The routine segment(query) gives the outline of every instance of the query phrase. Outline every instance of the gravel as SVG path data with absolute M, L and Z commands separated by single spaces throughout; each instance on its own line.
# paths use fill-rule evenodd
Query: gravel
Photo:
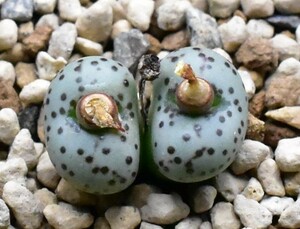
M 226 1 L 216 0 L 165 0 L 161 1 L 147 0 L 67 0 L 0 0 L 0 154 L 0 228 L 32 228 L 79 229 L 83 228 L 106 229 L 148 229 L 173 228 L 177 229 L 256 228 L 300 228 L 300 121 L 299 117 L 300 107 L 300 9 L 299 0 L 230 0 Z M 142 55 L 150 53 L 162 57 L 172 51 L 189 45 L 212 48 L 233 63 L 241 75 L 248 96 L 250 110 L 247 135 L 242 147 L 231 167 L 210 180 L 194 184 L 162 184 L 142 177 L 124 192 L 106 196 L 98 196 L 79 191 L 58 175 L 44 146 L 42 103 L 51 81 L 66 64 L 83 56 L 97 55 L 116 59 L 135 73 L 137 64 Z

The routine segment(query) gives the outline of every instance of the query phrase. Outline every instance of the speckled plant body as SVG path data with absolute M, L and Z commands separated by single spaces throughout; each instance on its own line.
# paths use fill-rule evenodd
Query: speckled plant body
M 210 50 L 197 48 L 188 47 L 172 52 L 161 61 L 161 72 L 158 79 L 153 82 L 153 98 L 149 113 L 149 126 L 148 131 L 149 141 L 149 145 L 155 165 L 163 176 L 174 181 L 181 182 L 196 182 L 208 179 L 216 175 L 227 168 L 232 162 L 240 149 L 245 136 L 247 127 L 248 99 L 241 79 L 233 65 L 220 55 Z M 179 60 L 190 64 L 197 76 L 206 80 L 213 86 L 215 94 L 215 100 L 213 105 L 209 112 L 203 115 L 191 116 L 181 113 L 176 103 L 175 93 L 177 86 L 181 83 L 183 79 L 175 74 L 174 71 Z
M 45 125 L 46 145 L 50 158 L 59 174 L 69 182 L 79 189 L 87 192 L 99 194 L 108 194 L 118 192 L 128 187 L 134 180 L 138 171 L 140 143 L 139 127 L 140 117 L 138 107 L 136 85 L 133 77 L 129 71 L 119 63 L 102 57 L 93 56 L 80 59 L 67 65 L 64 69 L 60 71 L 54 80 L 52 81 L 44 101 L 45 113 Z M 110 128 L 106 128 L 98 130 L 88 130 L 81 127 L 78 123 L 75 113 L 76 104 L 81 97 L 92 93 L 104 93 L 113 97 L 117 104 L 119 112 L 119 116 L 124 132 Z

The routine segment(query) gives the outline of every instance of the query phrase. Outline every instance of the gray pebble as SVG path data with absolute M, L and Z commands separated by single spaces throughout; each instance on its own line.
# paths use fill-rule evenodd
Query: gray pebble
M 266 19 L 267 21 L 268 22 L 274 26 L 283 29 L 296 29 L 297 27 L 300 23 L 300 16 L 292 15 L 275 15 Z
M 7 0 L 3 2 L 1 10 L 1 17 L 3 18 L 7 18 L 15 20 L 21 22 L 28 21 L 32 18 L 33 14 L 33 1 L 31 0 Z

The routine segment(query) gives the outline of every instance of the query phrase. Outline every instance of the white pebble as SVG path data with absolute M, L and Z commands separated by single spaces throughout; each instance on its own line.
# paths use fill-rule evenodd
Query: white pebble
M 250 36 L 258 36 L 256 37 L 268 38 L 266 39 L 273 37 L 274 33 L 274 27 L 264 20 L 260 19 L 259 20 L 255 19 L 250 19 L 252 20 L 249 20 L 246 26 L 247 32 L 249 35 Z
M 122 206 L 120 207 L 116 206 L 114 207 L 110 207 L 105 213 L 105 217 L 109 223 L 111 228 L 111 229 L 115 229 L 124 228 L 133 229 L 137 227 L 137 225 L 139 225 L 141 221 L 141 216 L 138 209 L 134 207 L 130 206 Z
M 300 172 L 300 149 L 299 151 L 300 145 L 300 137 L 296 137 L 296 138 L 285 139 L 281 139 L 278 143 L 277 147 L 275 150 L 275 160 L 281 171 L 286 172 Z
M 234 208 L 232 204 L 227 202 L 219 202 L 213 207 L 210 213 L 212 224 L 213 228 L 216 229 L 230 228 L 231 229 L 239 229 L 241 225 L 241 224 L 237 216 L 234 211 Z
M 101 44 L 84 38 L 78 37 L 76 39 L 75 48 L 83 54 L 83 55 L 88 56 L 94 56 L 92 55 L 98 56 L 103 54 L 103 48 Z
M 73 23 L 67 22 L 58 27 L 55 31 L 53 31 L 49 42 L 48 53 L 48 54 L 54 58 L 57 58 L 62 57 L 66 60 L 68 60 L 72 54 L 76 39 L 77 35 L 77 31 L 75 26 Z
M 38 162 L 36 170 L 37 172 L 37 179 L 45 186 L 50 189 L 55 189 L 59 183 L 60 177 L 57 172 L 49 157 L 49 156 L 48 152 L 44 152 L 40 157 Z
M 14 181 L 19 183 L 25 185 L 25 177 L 28 171 L 25 161 L 21 158 L 16 158 L 12 159 L 4 161 L 0 161 L 0 194 L 2 194 L 3 188 L 4 185 L 9 181 Z
M 57 202 L 57 198 L 55 194 L 47 189 L 48 188 L 41 188 L 43 189 L 38 189 L 35 193 L 34 191 L 34 195 L 40 203 L 41 204 L 41 208 L 42 210 L 48 205 L 52 204 L 56 204 Z
M 191 196 L 192 201 L 191 202 L 193 209 L 196 213 L 200 213 L 204 212 L 208 210 L 213 206 L 214 202 L 215 199 L 217 195 L 217 191 L 213 186 L 207 185 L 202 185 L 204 186 L 196 187 Z
M 181 197 L 177 194 L 158 194 L 154 193 L 150 194 L 147 200 L 147 204 L 140 209 L 142 220 L 152 223 L 159 224 L 171 224 L 176 222 L 182 219 L 187 217 L 190 211 L 189 206 L 182 201 Z
M 157 187 L 144 183 L 140 184 L 139 184 L 132 186 L 128 194 L 127 202 L 126 203 L 132 206 L 134 206 L 138 208 L 140 208 L 146 204 L 147 204 L 147 198 L 148 198 L 150 194 L 159 192 L 159 190 Z
M 208 0 L 209 7 L 209 11 L 212 16 L 220 18 L 226 18 L 232 15 L 234 11 L 238 9 L 240 4 L 240 0 L 226 0 L 228 1 L 220 0 Z
M 256 178 L 252 177 L 249 181 L 247 185 L 241 194 L 243 194 L 246 198 L 251 199 L 258 201 L 260 201 L 264 196 L 264 192 L 263 188 L 261 184 Z
M 75 22 L 77 18 L 81 15 L 82 11 L 82 8 L 79 0 L 58 0 L 58 9 L 60 18 L 61 18 L 67 21 Z
M 0 61 L 0 81 L 1 81 L 7 85 L 13 86 L 15 82 L 16 76 L 15 70 L 13 65 L 9 62 L 1 60 Z
M 249 170 L 257 167 L 270 153 L 270 148 L 261 142 L 248 139 L 244 140 L 244 141 L 241 149 L 237 155 L 236 159 L 234 161 L 231 166 L 232 171 L 236 174 L 242 174 Z
M 229 21 L 222 24 L 218 27 L 218 28 L 223 45 L 225 51 L 230 52 L 235 52 L 240 46 L 247 38 L 248 36 L 246 28 L 246 25 L 245 20 L 238 16 L 233 16 Z
M 10 212 L 8 207 L 2 199 L 0 199 L 0 228 L 8 228 L 10 225 Z
M 199 228 L 200 229 L 213 229 L 211 222 L 207 221 L 206 221 L 204 222 L 203 222 Z
M 42 102 L 47 92 L 49 85 L 50 87 L 50 82 L 47 80 L 41 79 L 37 79 L 32 82 L 24 86 L 21 91 L 19 95 L 20 98 L 22 102 L 24 102 L 25 104 L 29 104 L 36 103 L 34 104 L 40 103 Z
M 274 5 L 272 0 L 241 0 L 241 5 L 244 13 L 250 18 L 260 18 L 269 16 L 273 15 L 274 11 Z
M 271 196 L 264 198 L 260 203 L 261 205 L 265 207 L 274 215 L 281 215 L 282 212 L 288 207 L 292 205 L 295 201 L 290 197 L 284 197 Z
M 77 229 L 86 228 L 90 227 L 94 220 L 94 218 L 92 214 L 86 209 L 81 208 L 62 202 L 58 203 L 60 204 L 51 204 L 46 206 L 43 211 L 44 215 L 46 218 L 49 224 L 55 228 L 62 229 Z
M 79 36 L 96 42 L 102 42 L 106 41 L 109 37 L 111 33 L 113 21 L 113 13 L 111 5 L 105 1 L 98 1 L 93 4 L 85 11 L 80 15 L 76 21 L 76 26 Z
M 3 51 L 10 49 L 17 43 L 18 35 L 18 29 L 17 25 L 13 20 L 9 19 L 4 19 L 0 21 L 0 52 Z
M 254 228 L 265 228 L 272 224 L 272 214 L 268 209 L 264 207 L 256 201 L 251 199 L 248 199 L 242 195 L 237 195 L 237 196 L 234 201 L 234 210 L 239 217 L 241 221 L 242 224 L 247 227 Z
M 298 60 L 300 59 L 300 44 L 298 43 L 293 39 L 283 34 L 277 34 L 270 40 L 273 48 L 278 51 L 279 55 L 279 60 L 282 61 L 288 58 L 292 57 Z
M 236 196 L 242 192 L 248 183 L 246 179 L 242 177 L 238 177 L 232 174 L 227 171 L 224 171 L 215 177 L 216 183 L 216 188 L 219 193 L 228 201 L 230 202 L 234 200 Z
M 38 74 L 39 78 L 42 79 L 51 81 L 55 77 L 59 70 L 63 68 L 67 63 L 67 62 L 63 57 L 59 57 L 56 59 L 55 59 L 46 52 L 42 51 L 37 54 L 36 63 Z
M 20 184 L 14 181 L 10 181 L 5 184 L 3 191 L 3 199 L 8 205 L 12 211 L 19 225 L 23 228 L 27 228 L 36 229 L 40 228 L 43 218 L 42 210 L 40 204 L 38 200 L 27 188 Z
M 157 16 L 157 21 L 158 27 L 164 30 L 168 31 L 172 31 L 180 29 L 184 25 L 185 21 L 185 13 L 187 9 L 187 8 L 191 7 L 191 3 L 190 2 L 185 0 L 181 1 L 176 0 L 174 1 L 168 1 L 164 3 L 156 10 Z
M 239 75 L 240 75 L 247 94 L 247 96 L 249 100 L 254 96 L 256 89 L 255 83 L 254 82 L 249 72 L 245 68 L 241 67 L 238 70 Z
M 59 18 L 56 14 L 52 13 L 53 14 L 47 14 L 40 17 L 36 24 L 36 28 L 40 26 L 47 26 L 51 27 L 54 30 L 59 27 Z
M 21 129 L 17 135 L 16 136 L 12 144 L 8 155 L 8 159 L 17 158 L 19 157 L 25 160 L 27 166 L 30 171 L 32 169 L 37 165 L 38 161 L 38 156 L 39 156 L 36 151 L 34 146 L 34 142 L 31 137 L 31 135 L 28 129 Z
M 276 163 L 273 159 L 269 158 L 265 160 L 259 165 L 259 166 L 257 170 L 257 176 L 261 183 L 265 191 L 268 195 L 283 196 L 285 195 L 285 190 L 281 178 L 279 169 Z
M 300 201 L 299 196 L 297 200 L 297 201 L 285 209 L 280 216 L 279 220 L 278 221 L 280 226 L 287 228 L 299 228 L 300 226 Z
M 152 13 L 153 15 L 154 7 L 154 1 L 152 0 L 130 0 L 128 4 L 127 11 L 127 20 L 136 28 L 142 31 L 145 31 L 149 29 Z
M 0 110 L 0 141 L 1 141 L 6 144 L 10 145 L 13 141 L 15 137 L 18 133 L 20 131 L 20 127 L 17 115 L 15 111 L 13 109 L 9 108 L 4 108 Z
M 202 222 L 201 218 L 198 216 L 194 216 L 192 217 L 188 217 L 184 219 L 175 226 L 175 229 L 198 229 L 200 226 Z
M 44 144 L 40 142 L 34 142 L 34 147 L 39 158 L 41 156 L 44 151 L 45 147 L 44 149 Z
M 162 227 L 157 225 L 146 222 L 142 222 L 139 229 L 164 229 Z
M 125 32 L 129 32 L 132 28 L 132 27 L 129 21 L 124 19 L 123 19 L 121 20 L 120 20 L 114 23 L 112 29 L 111 38 L 114 39 L 118 36 L 119 36 L 120 33 Z
M 299 25 L 296 30 L 295 33 L 297 42 L 300 44 L 300 25 Z
M 41 14 L 48 14 L 53 13 L 54 10 L 56 5 L 57 0 L 33 0 L 34 8 L 35 11 Z

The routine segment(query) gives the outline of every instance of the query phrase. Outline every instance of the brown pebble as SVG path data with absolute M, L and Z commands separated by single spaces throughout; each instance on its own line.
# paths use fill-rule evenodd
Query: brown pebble
M 34 27 L 33 22 L 30 21 L 25 23 L 20 24 L 18 31 L 18 40 L 21 41 L 27 37 L 34 31 Z
M 161 51 L 161 44 L 159 40 L 150 34 L 146 33 L 147 34 L 144 34 L 147 40 L 149 41 L 150 45 L 150 46 L 148 50 L 150 53 L 157 54 Z
M 249 111 L 256 117 L 261 117 L 263 111 L 265 107 L 264 105 L 265 97 L 265 92 L 266 91 L 262 90 L 260 91 L 254 95 L 249 103 Z
M 37 78 L 36 73 L 35 65 L 30 63 L 26 63 L 20 62 L 15 66 L 16 76 L 16 82 L 19 87 L 22 88 L 26 85 L 33 81 Z
M 21 43 L 16 43 L 13 47 L 12 49 L 7 50 L 7 51 L 0 54 L 0 60 L 4 60 L 13 63 L 11 64 L 15 64 L 18 62 L 26 62 L 30 60 L 29 56 L 25 53 L 24 45 Z
M 246 138 L 249 139 L 259 141 L 263 141 L 265 136 L 265 123 L 257 118 L 249 112 L 248 117 L 248 126 L 246 134 Z
M 270 41 L 268 39 L 257 37 L 249 37 L 241 46 L 238 50 L 235 55 L 237 62 L 242 64 L 247 68 L 255 70 L 261 72 L 267 72 L 271 71 L 277 67 L 278 63 L 278 58 L 279 56 L 277 52 L 273 48 Z
M 10 108 L 12 109 L 18 114 L 21 108 L 21 103 L 19 99 L 18 94 L 13 87 L 6 84 L 5 82 L 1 81 L 0 82 L 0 110 L 3 108 Z
M 189 45 L 189 40 L 188 35 L 186 30 L 182 30 L 168 35 L 162 40 L 162 48 L 166 50 L 175 50 L 181 48 L 182 48 Z

